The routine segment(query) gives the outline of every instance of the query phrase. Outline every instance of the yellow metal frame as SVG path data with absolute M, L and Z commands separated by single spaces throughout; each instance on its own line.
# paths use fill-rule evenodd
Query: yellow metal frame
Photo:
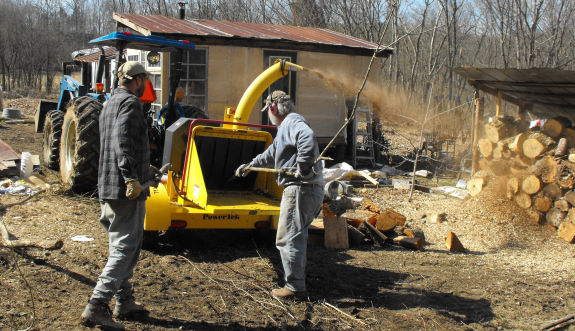
M 186 164 L 182 180 L 170 171 L 168 175 L 168 182 L 151 189 L 147 204 L 147 211 L 144 230 L 149 231 L 159 231 L 171 229 L 172 221 L 184 221 L 188 229 L 255 229 L 257 222 L 269 222 L 272 229 L 276 229 L 279 215 L 282 188 L 278 186 L 272 173 L 259 172 L 256 178 L 253 191 L 209 191 L 206 186 L 194 137 L 211 137 L 263 141 L 266 148 L 272 143 L 272 137 L 267 131 L 236 130 L 218 127 L 196 126 L 192 130 L 186 157 Z M 255 193 L 259 191 L 267 194 Z

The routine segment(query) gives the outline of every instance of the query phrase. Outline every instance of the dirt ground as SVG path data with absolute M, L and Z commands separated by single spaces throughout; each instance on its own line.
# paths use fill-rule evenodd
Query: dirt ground
M 553 228 L 528 223 L 521 210 L 507 199 L 495 180 L 478 196 L 464 200 L 438 193 L 415 192 L 410 202 L 407 192 L 390 188 L 357 189 L 352 197 L 367 197 L 381 208 L 390 208 L 406 216 L 410 227 L 422 229 L 426 237 L 426 244 L 421 252 L 389 245 L 379 246 L 369 242 L 343 250 L 329 250 L 317 243 L 309 245 L 307 273 L 309 300 L 302 302 L 281 302 L 269 296 L 269 291 L 281 284 L 282 274 L 281 262 L 272 237 L 253 237 L 251 232 L 231 231 L 192 231 L 165 234 L 155 249 L 143 251 L 133 278 L 137 299 L 145 304 L 150 312 L 149 316 L 123 322 L 129 330 L 407 330 L 535 330 L 544 322 L 575 313 L 575 282 L 573 277 L 575 246 L 560 239 Z M 37 248 L 14 249 L 0 248 L 0 329 L 59 330 L 88 330 L 79 324 L 81 313 L 107 257 L 107 238 L 98 221 L 99 205 L 97 199 L 70 194 L 58 183 L 56 174 L 43 168 L 43 174 L 55 183 L 50 189 L 27 200 L 27 195 L 0 195 L 0 214 L 3 226 L 18 239 L 64 240 L 63 248 L 50 251 Z M 18 153 L 26 151 L 41 155 L 41 135 L 34 132 L 33 119 L 23 124 L 10 124 L 0 121 L 0 138 Z M 447 231 L 453 231 L 468 250 L 464 253 L 450 253 L 444 244 Z M 5 107 L 18 104 L 30 118 L 37 104 L 32 100 L 5 100 Z M 425 215 L 446 212 L 446 222 L 432 223 Z M 83 242 L 70 239 L 82 234 L 95 240 Z

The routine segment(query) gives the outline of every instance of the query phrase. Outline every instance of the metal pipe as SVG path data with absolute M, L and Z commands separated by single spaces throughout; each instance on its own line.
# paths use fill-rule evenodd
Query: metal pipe
M 185 19 L 185 6 L 187 3 L 183 1 L 182 1 L 178 3 L 179 7 L 179 19 Z
M 295 72 L 304 70 L 304 67 L 282 60 L 276 60 L 276 62 L 257 77 L 246 90 L 241 99 L 236 109 L 234 119 L 233 117 L 233 122 L 242 123 L 246 123 L 255 104 L 262 94 L 272 83 L 286 75 L 291 71 L 295 71 Z M 239 129 L 238 125 L 234 125 L 233 129 Z

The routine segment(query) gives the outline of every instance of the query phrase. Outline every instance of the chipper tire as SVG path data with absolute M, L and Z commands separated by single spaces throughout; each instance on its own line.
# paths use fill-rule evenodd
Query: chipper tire
M 62 126 L 62 137 L 60 147 L 60 170 L 61 178 L 63 182 L 70 185 L 73 191 L 80 194 L 93 192 L 97 191 L 100 140 L 99 135 L 99 116 L 103 106 L 98 100 L 88 96 L 84 96 L 73 101 L 68 108 Z
M 52 110 L 47 113 L 46 116 L 43 129 L 43 158 L 45 163 L 49 169 L 59 170 L 60 144 L 62 133 L 62 127 L 64 116 L 64 112 L 57 110 Z

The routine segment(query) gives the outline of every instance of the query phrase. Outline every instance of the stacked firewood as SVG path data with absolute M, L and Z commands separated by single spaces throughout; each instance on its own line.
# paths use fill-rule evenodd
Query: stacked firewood
M 525 210 L 529 218 L 540 224 L 546 224 L 556 228 L 560 237 L 571 243 L 575 241 L 575 181 L 575 129 L 568 118 L 558 117 L 547 120 L 542 127 L 529 128 L 528 122 L 516 120 L 508 115 L 494 119 L 485 126 L 485 137 L 478 141 L 478 146 L 481 157 L 479 164 L 480 170 L 468 182 L 467 187 L 472 197 L 479 194 L 488 183 L 490 175 L 509 176 L 506 189 L 507 197 Z

